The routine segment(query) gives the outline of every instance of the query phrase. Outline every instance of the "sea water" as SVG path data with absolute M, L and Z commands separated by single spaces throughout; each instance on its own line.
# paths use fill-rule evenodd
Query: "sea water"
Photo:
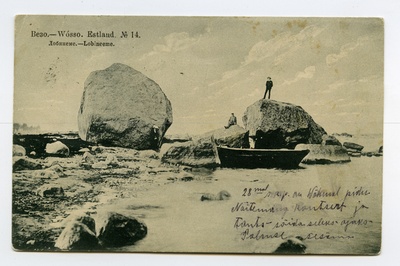
M 215 170 L 193 171 L 195 177 L 193 181 L 168 183 L 143 191 L 138 196 L 116 202 L 113 209 L 125 214 L 137 217 L 147 225 L 148 233 L 144 239 L 131 246 L 120 248 L 114 251 L 136 252 L 247 253 L 271 253 L 283 242 L 292 237 L 300 236 L 307 247 L 306 253 L 315 254 L 373 254 L 379 252 L 381 239 L 382 179 L 382 157 L 362 157 L 352 159 L 351 163 L 323 165 L 307 165 L 301 164 L 299 169 L 290 170 L 268 169 L 230 169 L 220 168 Z M 216 194 L 223 190 L 228 191 L 231 196 L 228 200 L 201 201 L 201 196 L 206 193 Z

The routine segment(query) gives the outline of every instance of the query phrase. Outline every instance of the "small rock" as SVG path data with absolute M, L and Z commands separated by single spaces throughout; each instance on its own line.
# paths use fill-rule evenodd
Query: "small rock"
M 37 190 L 37 195 L 41 196 L 42 197 L 63 197 L 64 195 L 64 191 L 62 187 L 54 185 L 48 184 L 46 184 L 42 186 Z
M 47 168 L 53 170 L 57 172 L 61 172 L 59 173 L 63 172 L 63 168 L 64 169 L 58 162 L 54 162 Z
M 82 156 L 82 158 L 81 162 L 84 163 L 93 164 L 97 162 L 97 161 L 96 157 L 89 152 L 85 152 Z
M 182 165 L 183 166 L 179 166 L 179 169 L 183 171 L 187 171 L 191 172 L 193 169 L 193 167 Z
M 328 135 L 323 135 L 322 138 L 322 143 L 320 144 L 325 145 L 337 145 L 341 146 L 342 145 L 338 139 L 336 137 Z
M 114 167 L 119 166 L 119 162 L 117 157 L 113 154 L 108 154 L 106 159 L 105 162 L 108 165 Z
M 108 164 L 106 162 L 102 161 L 103 162 L 99 162 L 92 164 L 92 168 L 95 169 L 106 169 L 108 168 Z
M 182 171 L 178 174 L 177 178 L 182 181 L 190 181 L 194 180 L 194 175 L 190 173 L 183 171 Z
M 13 163 L 13 172 L 24 170 L 33 170 L 42 169 L 42 165 L 31 159 L 27 158 L 17 158 Z
M 35 242 L 35 240 L 30 240 L 25 243 L 28 245 L 35 245 L 36 240 Z
M 46 179 L 58 179 L 60 176 L 56 173 L 54 171 L 48 170 L 37 170 L 39 171 L 35 171 L 34 176 L 35 178 Z
M 362 153 L 360 152 L 348 152 L 348 155 L 352 157 L 361 157 Z
M 94 146 L 90 149 L 94 152 L 99 153 L 103 152 L 104 148 L 100 146 Z
M 159 158 L 159 153 L 153 150 L 142 150 L 144 151 L 140 151 L 139 156 L 141 158 L 160 159 Z
M 360 153 L 360 150 L 353 149 L 349 148 L 346 148 L 346 149 L 349 154 L 352 153 Z
M 47 154 L 61 156 L 69 156 L 69 154 L 70 152 L 68 147 L 63 143 L 59 141 L 55 141 L 57 142 L 49 143 L 47 144 L 45 150 Z
M 26 151 L 24 147 L 19 145 L 14 144 L 13 147 L 13 156 L 24 156 L 26 155 Z
M 347 133 L 343 132 L 345 133 L 333 133 L 333 136 L 339 136 L 351 138 L 353 136 L 351 134 Z
M 99 174 L 111 175 L 122 176 L 130 176 L 136 173 L 137 172 L 133 169 L 121 168 L 115 168 L 117 169 L 112 169 L 100 170 Z
M 80 217 L 68 223 L 58 238 L 55 244 L 55 247 L 64 250 L 92 250 L 98 248 L 98 240 L 95 234 L 95 223 L 94 219 L 89 216 L 83 216 L 85 217 Z
M 79 150 L 78 153 L 83 153 L 90 152 L 90 149 L 88 148 L 83 148 Z
M 364 146 L 354 143 L 350 142 L 344 142 L 343 145 L 346 149 L 352 149 L 357 151 L 361 151 L 364 147 Z
M 372 152 L 363 152 L 362 155 L 364 156 L 371 157 L 375 154 Z
M 380 146 L 378 152 L 379 153 L 383 153 L 383 146 Z

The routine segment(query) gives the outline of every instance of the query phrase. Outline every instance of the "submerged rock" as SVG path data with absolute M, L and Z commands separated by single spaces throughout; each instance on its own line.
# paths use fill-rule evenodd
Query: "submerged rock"
M 302 150 L 306 149 L 310 150 L 309 154 L 302 160 L 302 163 L 309 164 L 322 164 L 341 163 L 345 163 L 351 161 L 346 149 L 341 146 L 337 145 L 332 145 L 310 144 L 298 144 L 295 148 L 295 150 Z
M 172 108 L 170 102 L 157 83 L 147 77 L 138 71 L 124 64 L 114 64 L 106 69 L 92 72 L 85 82 L 85 86 L 78 115 L 79 136 L 83 140 L 102 144 L 108 146 L 115 146 L 138 149 L 158 149 L 161 145 L 163 137 L 165 133 L 172 123 Z
M 280 244 L 280 246 L 272 253 L 279 254 L 304 254 L 306 249 L 307 249 L 306 245 L 302 242 L 302 237 L 298 237 L 300 236 L 296 237 L 292 237 L 288 239 L 284 242 Z
M 194 179 L 194 175 L 185 171 L 181 171 L 177 176 L 177 180 L 178 179 L 181 181 L 192 181 Z
M 107 212 L 99 215 L 96 225 L 97 236 L 100 242 L 103 247 L 117 247 L 134 244 L 135 242 L 144 238 L 147 234 L 147 228 L 145 225 L 134 218 L 130 218 L 120 214 L 111 212 Z
M 223 190 L 216 194 L 206 193 L 201 196 L 201 201 L 210 201 L 227 200 L 231 198 L 231 194 L 225 190 Z
M 255 148 L 293 148 L 298 144 L 302 143 L 309 144 L 320 144 L 323 140 L 322 138 L 326 133 L 324 129 L 316 123 L 314 121 L 311 116 L 300 107 L 292 104 L 280 102 L 272 100 L 259 100 L 247 108 L 243 117 L 243 121 L 246 130 L 249 130 L 249 136 L 255 138 Z

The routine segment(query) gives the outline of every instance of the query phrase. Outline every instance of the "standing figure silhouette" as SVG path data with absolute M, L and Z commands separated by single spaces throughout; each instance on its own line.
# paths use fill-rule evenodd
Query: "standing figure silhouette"
M 267 91 L 268 93 L 268 99 L 270 99 L 271 92 L 273 85 L 273 80 L 272 82 L 271 77 L 268 77 L 266 83 L 266 88 L 263 99 L 267 98 L 266 97 Z

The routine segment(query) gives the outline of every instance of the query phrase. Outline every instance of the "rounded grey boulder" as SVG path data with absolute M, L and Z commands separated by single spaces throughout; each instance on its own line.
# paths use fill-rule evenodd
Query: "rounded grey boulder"
M 326 131 L 314 121 L 310 115 L 299 106 L 272 100 L 265 100 L 261 99 L 251 105 L 247 108 L 243 117 L 244 128 L 249 131 L 249 136 L 255 140 L 255 148 L 286 148 L 293 149 L 296 145 L 301 143 L 308 144 L 318 144 L 322 143 L 324 134 L 326 136 Z
M 153 149 L 157 150 L 161 145 L 164 134 L 170 126 L 173 120 L 171 103 L 166 96 L 157 83 L 147 77 L 138 71 L 126 65 L 117 63 L 105 69 L 92 72 L 85 81 L 84 90 L 78 115 L 79 136 L 83 140 L 101 144 L 108 146 L 117 146 L 142 150 L 147 149 Z

